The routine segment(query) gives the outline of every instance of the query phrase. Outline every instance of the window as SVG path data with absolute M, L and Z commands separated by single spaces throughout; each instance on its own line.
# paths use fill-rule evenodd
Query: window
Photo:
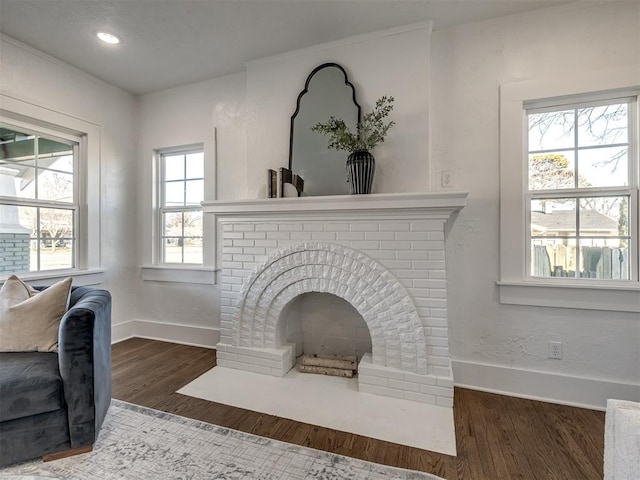
M 0 129 L 0 273 L 5 272 L 21 273 L 76 269 L 78 265 L 78 246 L 77 237 L 79 216 L 78 171 L 79 138 L 70 135 L 56 136 L 2 122 Z
M 640 63 L 622 67 L 583 71 L 564 71 L 558 76 L 507 83 L 500 86 L 500 144 L 500 277 L 498 281 L 500 303 L 526 305 L 640 313 L 639 249 L 639 165 L 638 96 L 640 92 Z
M 158 224 L 161 228 L 159 237 L 161 242 L 159 263 L 166 264 L 203 264 L 203 219 L 201 203 L 204 199 L 204 153 L 202 147 L 159 152 L 160 169 L 160 183 L 159 187 L 160 203 Z
M 534 106 L 527 108 L 527 165 L 528 179 L 525 205 L 527 209 L 528 274 L 532 277 L 544 277 L 609 280 L 627 280 L 636 279 L 633 265 L 637 264 L 638 252 L 637 236 L 630 236 L 637 223 L 636 181 L 637 157 L 632 145 L 637 145 L 638 131 L 635 127 L 636 97 L 626 97 L 580 103 L 568 103 L 538 108 Z

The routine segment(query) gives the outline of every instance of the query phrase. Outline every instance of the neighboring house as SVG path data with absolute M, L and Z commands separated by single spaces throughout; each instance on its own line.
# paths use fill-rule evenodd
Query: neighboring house
M 542 237 L 534 245 L 532 256 L 532 271 L 534 275 L 542 277 L 553 276 L 561 277 L 572 276 L 576 270 L 576 210 L 554 210 L 549 212 L 531 211 L 531 234 L 533 241 L 538 237 Z M 580 210 L 580 241 L 581 254 L 579 269 L 582 277 L 616 279 L 625 279 L 628 259 L 628 250 L 623 242 L 618 238 L 619 226 L 616 220 L 594 210 Z
M 536 211 L 531 212 L 531 218 L 532 236 L 542 235 L 547 236 L 572 237 L 576 237 L 576 214 L 575 210 L 556 210 L 548 213 Z M 605 215 L 593 210 L 580 210 L 580 229 L 581 235 L 598 236 L 614 236 L 618 235 L 618 223 L 613 219 Z

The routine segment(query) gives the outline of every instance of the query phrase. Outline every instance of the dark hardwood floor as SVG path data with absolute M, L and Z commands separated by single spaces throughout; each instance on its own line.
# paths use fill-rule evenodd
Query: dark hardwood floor
M 448 480 L 601 480 L 603 476 L 604 413 L 600 412 L 456 388 L 454 411 L 458 456 L 454 457 L 426 451 L 202 400 L 174 393 L 179 389 L 215 365 L 215 350 L 135 338 L 113 345 L 113 394 L 114 398 L 254 434 L 374 462 L 433 473 Z

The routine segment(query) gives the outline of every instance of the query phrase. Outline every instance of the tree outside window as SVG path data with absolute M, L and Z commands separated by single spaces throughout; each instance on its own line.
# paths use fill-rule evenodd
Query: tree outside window
M 202 149 L 195 150 L 173 151 L 160 154 L 160 169 L 161 173 L 159 218 L 161 245 L 160 249 L 161 257 L 160 262 L 167 264 L 203 264 L 203 225 L 202 208 L 200 204 L 204 198 L 204 154 Z
M 537 277 L 591 278 L 611 280 L 629 280 L 631 271 L 630 254 L 629 217 L 632 183 L 630 164 L 633 154 L 630 148 L 631 105 L 634 99 L 618 99 L 610 101 L 527 111 L 528 125 L 528 203 L 529 212 L 530 276 Z

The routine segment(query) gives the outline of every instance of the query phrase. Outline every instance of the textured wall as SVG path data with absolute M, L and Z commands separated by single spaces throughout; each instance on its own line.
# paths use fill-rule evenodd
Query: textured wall
M 356 97 L 364 114 L 371 110 L 377 99 L 384 95 L 395 96 L 395 107 L 390 117 L 397 123 L 389 132 L 387 140 L 375 149 L 376 166 L 373 193 L 425 191 L 429 185 L 428 154 L 429 104 L 429 51 L 430 25 L 423 25 L 400 33 L 373 35 L 358 39 L 352 39 L 251 62 L 247 66 L 247 125 L 248 131 L 247 154 L 247 184 L 248 198 L 265 197 L 265 169 L 288 166 L 290 119 L 295 110 L 297 96 L 303 88 L 307 77 L 315 67 L 327 62 L 335 62 L 343 66 L 356 90 Z
M 137 129 L 136 116 L 136 101 L 133 96 L 85 74 L 74 68 L 23 45 L 6 39 L 0 39 L 0 86 L 3 93 L 51 110 L 100 125 L 101 217 L 101 266 L 106 272 L 105 286 L 114 294 L 112 324 L 119 324 L 132 319 L 138 273 L 137 268 L 139 261 L 136 254 L 135 241 L 137 223 L 135 209 L 137 193 L 136 182 L 137 171 L 134 150 Z
M 566 71 L 582 72 L 637 63 L 640 56 L 640 2 L 608 2 L 602 5 L 576 5 L 543 10 L 434 32 L 432 36 L 432 121 L 431 138 L 433 171 L 450 170 L 454 172 L 455 190 L 470 191 L 467 207 L 460 213 L 449 235 L 447 252 L 450 285 L 450 344 L 452 359 L 583 377 L 640 384 L 640 320 L 638 314 L 589 310 L 501 305 L 498 300 L 499 259 L 499 162 L 522 159 L 499 159 L 499 86 L 506 82 L 560 76 Z M 560 361 L 548 359 L 548 340 L 564 341 L 564 359 Z

